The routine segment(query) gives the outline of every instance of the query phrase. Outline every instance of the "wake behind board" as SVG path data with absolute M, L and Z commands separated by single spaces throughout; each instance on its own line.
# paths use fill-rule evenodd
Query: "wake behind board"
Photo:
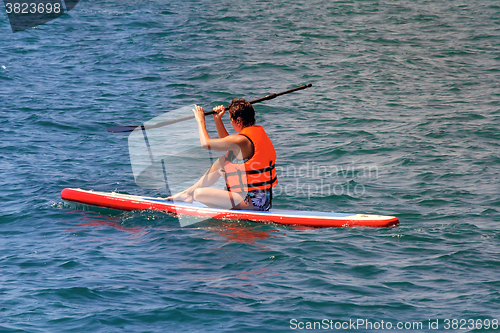
M 254 222 L 271 222 L 286 225 L 317 227 L 393 227 L 399 224 L 398 218 L 393 216 L 371 215 L 328 212 L 273 209 L 266 211 L 231 210 L 225 209 L 211 208 L 198 202 L 189 203 L 168 201 L 162 198 L 147 197 L 115 193 L 97 192 L 99 191 L 66 188 L 61 193 L 61 198 L 67 201 L 80 203 L 89 205 L 126 211 L 141 210 L 146 209 L 164 211 L 168 213 L 216 219 L 241 220 L 246 220 Z

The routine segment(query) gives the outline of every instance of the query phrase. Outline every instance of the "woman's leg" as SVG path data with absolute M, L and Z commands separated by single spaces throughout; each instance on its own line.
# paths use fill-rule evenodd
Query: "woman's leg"
M 245 201 L 245 197 L 238 193 L 228 191 L 219 189 L 211 188 L 198 188 L 194 190 L 194 199 L 210 207 L 219 208 L 232 209 L 236 209 L 253 210 L 254 208 L 253 203 Z
M 216 183 L 220 176 L 219 170 L 221 169 L 222 162 L 223 157 L 221 157 L 215 161 L 211 167 L 197 182 L 187 189 L 183 191 L 169 197 L 166 199 L 169 200 L 191 202 L 193 201 L 193 194 L 195 190 L 199 188 L 208 187 Z

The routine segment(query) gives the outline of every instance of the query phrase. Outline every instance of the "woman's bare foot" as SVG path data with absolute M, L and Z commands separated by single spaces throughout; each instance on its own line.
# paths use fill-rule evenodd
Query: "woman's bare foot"
M 193 200 L 193 195 L 185 191 L 183 191 L 168 197 L 167 196 L 166 200 L 180 201 L 187 202 L 191 203 Z

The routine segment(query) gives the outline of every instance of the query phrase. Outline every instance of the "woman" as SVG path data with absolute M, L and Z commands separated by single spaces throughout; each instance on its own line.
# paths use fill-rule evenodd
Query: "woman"
M 200 180 L 187 189 L 168 198 L 173 200 L 190 202 L 194 199 L 211 207 L 215 207 L 263 211 L 269 210 L 272 204 L 272 188 L 277 185 L 275 166 L 276 154 L 271 141 L 261 126 L 255 125 L 255 112 L 252 105 L 244 99 L 234 99 L 228 107 L 232 126 L 238 134 L 229 136 L 221 119 L 225 112 L 224 106 L 219 106 L 213 109 L 217 112 L 213 116 L 219 138 L 213 140 L 208 134 L 205 124 L 205 115 L 202 107 L 196 106 L 195 114 L 198 124 L 201 147 L 210 150 L 227 151 L 227 154 L 216 161 Z M 221 174 L 225 178 L 227 190 L 208 188 L 220 179 Z

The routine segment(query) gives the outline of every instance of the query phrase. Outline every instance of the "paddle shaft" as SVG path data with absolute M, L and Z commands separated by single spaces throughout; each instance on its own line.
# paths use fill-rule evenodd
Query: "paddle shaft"
M 180 118 L 162 122 L 158 123 L 154 125 L 144 126 L 119 126 L 106 128 L 108 132 L 116 133 L 127 132 L 131 132 L 135 130 L 139 130 L 152 129 L 161 127 L 192 119 L 194 119 L 196 115 L 192 115 Z M 312 86 L 310 83 L 305 85 L 284 91 L 283 92 L 270 94 L 264 97 L 250 101 L 249 102 L 250 104 L 254 104 L 273 99 L 279 96 L 300 90 L 308 88 Z M 205 115 L 209 115 L 217 113 L 214 111 L 205 112 Z

